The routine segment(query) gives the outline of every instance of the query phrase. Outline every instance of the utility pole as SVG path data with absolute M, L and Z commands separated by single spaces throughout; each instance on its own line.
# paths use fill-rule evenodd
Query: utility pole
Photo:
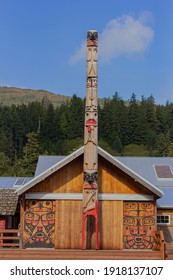
M 87 236 L 87 220 L 92 216 L 94 221 L 93 228 L 94 226 L 95 235 L 96 249 L 99 249 L 99 232 L 98 209 L 98 151 L 97 153 L 98 145 L 98 103 L 97 92 L 98 70 L 98 35 L 97 31 L 93 30 L 89 30 L 87 34 L 87 54 L 86 77 L 86 91 L 85 114 L 84 142 L 84 174 L 83 193 L 82 226 L 82 249 L 87 249 L 87 244 L 86 240 L 91 237 Z

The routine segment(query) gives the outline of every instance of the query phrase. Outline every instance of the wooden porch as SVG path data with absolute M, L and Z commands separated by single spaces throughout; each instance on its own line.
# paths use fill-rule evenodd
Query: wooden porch
M 56 249 L 22 249 L 20 235 L 20 231 L 15 229 L 9 230 L 0 230 L 0 260 L 61 260 L 159 260 L 167 258 L 169 259 L 173 258 L 173 246 L 171 247 L 172 253 L 168 255 L 168 251 L 169 247 L 167 247 L 167 251 L 165 251 L 165 245 L 163 233 L 162 231 L 157 231 L 156 236 L 154 250 L 80 250 L 68 249 L 70 250 Z
M 7 249 L 3 248 L 5 249 L 0 249 L 0 260 L 162 260 L 161 256 L 160 251 L 144 251 L 122 250 L 68 250 L 46 249 Z

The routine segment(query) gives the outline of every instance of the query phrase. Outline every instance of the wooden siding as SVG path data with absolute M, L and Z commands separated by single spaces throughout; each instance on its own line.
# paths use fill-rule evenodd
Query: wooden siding
M 99 192 L 102 193 L 120 193 L 141 194 L 139 193 L 146 194 L 151 194 L 151 192 L 145 188 L 139 183 L 137 182 L 129 176 L 125 174 L 121 170 L 117 168 L 112 164 L 105 160 L 103 157 L 99 156 L 99 172 L 98 176 L 99 180 L 98 182 L 99 188 Z
M 39 183 L 27 192 L 46 192 L 55 193 L 53 192 L 60 193 L 81 193 L 83 184 L 83 156 L 81 155 L 70 163 L 63 167 L 59 170 L 47 178 L 43 181 Z M 133 179 L 107 161 L 103 157 L 99 156 L 98 181 L 98 185 L 99 193 L 109 193 L 132 194 L 151 194 L 151 192 L 144 187 Z
M 169 242 L 173 242 L 173 209 L 158 209 L 157 212 L 158 216 L 159 214 L 164 215 L 169 215 L 170 217 L 170 224 L 168 225 L 158 225 L 157 228 L 159 230 L 163 230 L 165 241 L 166 242 L 171 243 Z
M 56 216 L 55 245 L 55 249 L 79 249 L 81 248 L 82 212 L 82 201 L 67 201 L 64 200 L 60 201 L 56 201 Z M 100 245 L 100 249 L 123 249 L 123 238 L 122 234 L 123 222 L 122 224 L 123 216 L 123 201 L 103 201 L 99 203 L 99 215 L 100 223 L 99 227 Z M 91 233 L 91 244 L 87 243 L 88 249 L 95 249 L 95 232 L 91 230 L 92 226 L 92 217 L 88 219 L 87 231 Z
M 81 249 L 81 241 L 82 219 L 82 201 L 71 201 L 63 200 L 61 201 L 56 201 L 56 222 L 55 229 L 56 227 L 55 234 L 55 241 L 56 239 L 55 248 L 58 249 Z
M 123 249 L 123 202 L 121 201 L 102 201 L 100 202 L 99 203 L 99 207 L 100 213 L 99 211 L 100 217 L 100 248 L 103 249 Z
M 83 180 L 83 156 L 80 156 L 72 161 L 72 162 L 63 167 L 59 170 L 47 178 L 43 181 L 39 183 L 30 190 L 27 192 L 58 192 L 62 193 L 69 192 L 82 192 Z
M 57 200 L 55 207 L 55 239 L 54 247 L 57 249 L 81 249 L 81 241 L 82 219 L 82 201 L 78 200 Z M 118 249 L 119 250 L 123 249 L 123 201 L 99 201 L 99 231 L 100 245 L 100 249 L 106 250 L 109 249 L 114 250 Z M 95 233 L 94 222 L 92 217 L 88 217 L 87 228 L 88 235 L 87 245 L 87 249 L 95 249 Z

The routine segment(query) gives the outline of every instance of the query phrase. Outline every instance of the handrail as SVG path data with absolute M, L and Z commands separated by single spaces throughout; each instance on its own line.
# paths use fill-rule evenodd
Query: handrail
M 161 231 L 156 231 L 155 234 L 155 247 L 156 245 L 155 249 L 160 251 L 161 257 L 161 259 L 165 259 L 165 244 L 163 231 L 159 230 Z
M 21 244 L 20 231 L 19 229 L 2 229 L 4 230 L 0 230 L 0 248 L 3 247 L 20 247 Z

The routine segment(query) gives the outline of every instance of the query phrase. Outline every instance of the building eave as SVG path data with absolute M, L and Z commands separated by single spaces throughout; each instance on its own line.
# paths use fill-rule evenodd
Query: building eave
M 72 153 L 68 156 L 63 159 L 40 174 L 32 179 L 32 180 L 16 190 L 16 193 L 19 195 L 23 194 L 25 192 L 40 182 L 45 180 L 48 176 L 52 175 L 53 173 L 57 171 L 61 168 L 65 166 L 65 165 L 69 163 L 82 154 L 83 154 L 84 150 L 84 147 L 82 147 Z
M 110 162 L 115 166 L 127 174 L 131 177 L 136 181 L 140 183 L 153 193 L 159 197 L 162 197 L 164 194 L 160 189 L 156 187 L 145 179 L 138 174 L 136 172 L 125 165 L 120 161 L 116 158 L 114 157 L 104 150 L 102 148 L 98 147 L 98 154 L 105 158 L 106 159 Z
M 19 187 L 16 191 L 17 195 L 20 195 L 27 191 L 34 186 L 40 182 L 45 180 L 46 178 L 75 159 L 84 153 L 84 147 L 82 147 L 77 150 L 57 163 L 40 174 L 36 177 L 35 177 L 30 181 L 21 187 Z M 128 175 L 141 184 L 149 190 L 154 194 L 159 197 L 162 197 L 164 193 L 158 188 L 146 180 L 138 174 L 125 165 L 116 158 L 114 157 L 104 150 L 102 148 L 98 147 L 98 155 L 102 156 L 104 158 L 118 168 Z

